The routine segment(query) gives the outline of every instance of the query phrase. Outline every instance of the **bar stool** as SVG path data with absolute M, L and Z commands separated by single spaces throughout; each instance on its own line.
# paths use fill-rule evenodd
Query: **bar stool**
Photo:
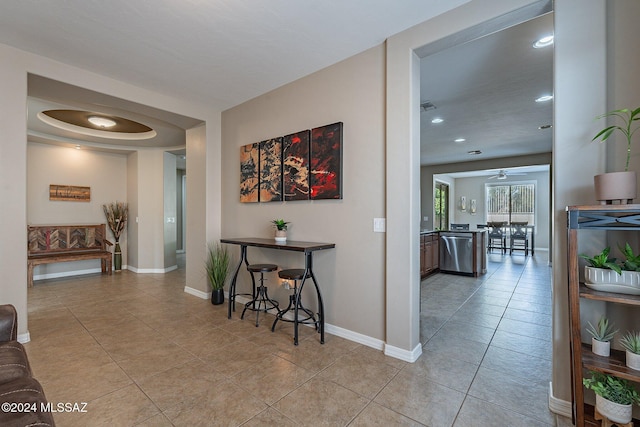
M 305 278 L 305 269 L 287 269 L 285 270 L 281 270 L 278 274 L 281 279 L 292 280 L 294 284 L 293 289 L 294 293 L 290 295 L 288 306 L 283 310 L 278 310 L 277 314 L 271 329 L 273 333 L 276 325 L 279 320 L 301 324 L 313 324 L 318 332 L 319 322 L 313 312 L 302 305 L 301 298 L 301 294 L 302 288 L 298 288 L 297 283 Z M 287 312 L 294 310 L 294 319 L 287 319 L 283 317 Z M 299 318 L 300 314 L 299 314 L 301 310 L 305 317 Z
M 264 286 L 264 273 L 276 271 L 279 267 L 274 264 L 251 264 L 247 266 L 247 268 L 251 275 L 253 290 L 253 299 L 245 304 L 241 317 L 242 320 L 247 309 L 256 312 L 256 327 L 259 327 L 259 313 L 262 311 L 266 313 L 270 310 L 274 309 L 278 310 L 278 302 L 275 301 L 269 298 L 267 292 L 267 287 Z M 260 285 L 256 288 L 254 273 L 260 273 Z

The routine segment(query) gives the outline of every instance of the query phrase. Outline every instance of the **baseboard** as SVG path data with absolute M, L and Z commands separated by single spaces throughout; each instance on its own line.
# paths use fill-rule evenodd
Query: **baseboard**
M 18 334 L 17 339 L 18 342 L 23 344 L 26 343 L 30 342 L 30 334 L 31 333 L 27 332 L 23 334 Z
M 422 353 L 422 344 L 418 343 L 415 348 L 411 351 L 406 350 L 396 347 L 389 345 L 385 345 L 384 350 L 384 354 L 388 356 L 392 357 L 411 363 L 415 362 L 419 358 Z
M 211 297 L 211 292 L 204 292 L 200 290 L 186 286 L 185 285 L 184 292 L 202 299 L 210 299 Z
M 51 273 L 34 275 L 33 280 L 35 281 L 49 279 L 77 276 L 91 274 L 100 273 L 102 272 L 101 268 L 97 267 L 99 268 L 95 268 L 83 270 L 78 270 L 62 272 Z
M 325 324 L 325 331 L 332 334 L 351 341 L 359 343 L 377 350 L 384 350 L 384 341 L 377 339 L 352 331 L 329 324 Z
M 153 269 L 144 269 L 136 268 L 132 266 L 128 266 L 125 268 L 135 273 L 142 274 L 163 274 L 177 269 L 177 265 L 176 265 L 165 268 Z
M 551 381 L 549 384 L 549 407 L 550 411 L 556 414 L 564 416 L 568 418 L 572 418 L 572 402 L 563 400 L 554 397 L 553 392 L 553 386 Z

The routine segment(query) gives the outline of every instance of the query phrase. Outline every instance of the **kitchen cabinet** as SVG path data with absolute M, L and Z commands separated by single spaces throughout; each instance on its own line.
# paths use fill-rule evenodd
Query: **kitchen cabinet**
M 438 232 L 427 232 L 425 233 L 421 233 L 420 238 L 420 272 L 421 278 L 424 278 L 430 274 L 437 271 L 439 267 L 439 243 Z
M 587 299 L 607 302 L 611 304 L 607 311 L 615 310 L 619 305 L 640 307 L 640 296 L 598 291 L 587 288 L 579 279 L 578 231 L 585 232 L 589 230 L 620 230 L 628 233 L 640 231 L 640 205 L 598 205 L 594 206 L 567 206 L 568 226 L 568 248 L 567 253 L 570 329 L 570 345 L 572 376 L 573 414 L 575 426 L 601 426 L 600 421 L 595 421 L 593 406 L 584 403 L 583 377 L 588 376 L 590 371 L 602 372 L 636 382 L 640 382 L 640 371 L 635 371 L 625 366 L 625 352 L 612 349 L 610 358 L 595 355 L 591 350 L 591 345 L 583 342 L 581 335 L 580 306 L 582 301 Z M 634 425 L 640 425 L 636 419 Z

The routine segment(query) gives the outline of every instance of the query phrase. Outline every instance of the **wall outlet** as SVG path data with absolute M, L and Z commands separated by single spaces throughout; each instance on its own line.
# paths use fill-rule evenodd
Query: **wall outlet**
M 290 283 L 286 280 L 285 279 L 282 283 L 283 288 L 289 290 L 290 288 Z
M 373 221 L 373 231 L 376 232 L 385 232 L 386 230 L 386 219 L 384 218 L 374 218 Z

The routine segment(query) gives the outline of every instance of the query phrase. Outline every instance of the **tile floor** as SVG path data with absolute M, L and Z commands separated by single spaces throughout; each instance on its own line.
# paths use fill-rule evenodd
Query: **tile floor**
M 26 344 L 32 367 L 51 402 L 88 402 L 85 413 L 55 413 L 58 426 L 372 426 L 570 426 L 568 419 L 557 420 L 547 407 L 551 362 L 550 270 L 544 253 L 533 257 L 491 255 L 488 275 L 477 278 L 437 274 L 421 283 L 421 331 L 424 353 L 413 365 L 385 356 L 381 352 L 329 334 L 323 346 L 311 328 L 303 328 L 300 345 L 292 346 L 292 325 L 281 322 L 274 333 L 269 332 L 271 322 L 262 321 L 257 329 L 251 319 L 226 319 L 226 306 L 212 306 L 209 302 L 184 293 L 185 276 L 182 269 L 163 275 L 147 274 L 139 275 L 126 271 L 109 276 L 98 275 L 40 281 L 28 293 L 30 343 Z

